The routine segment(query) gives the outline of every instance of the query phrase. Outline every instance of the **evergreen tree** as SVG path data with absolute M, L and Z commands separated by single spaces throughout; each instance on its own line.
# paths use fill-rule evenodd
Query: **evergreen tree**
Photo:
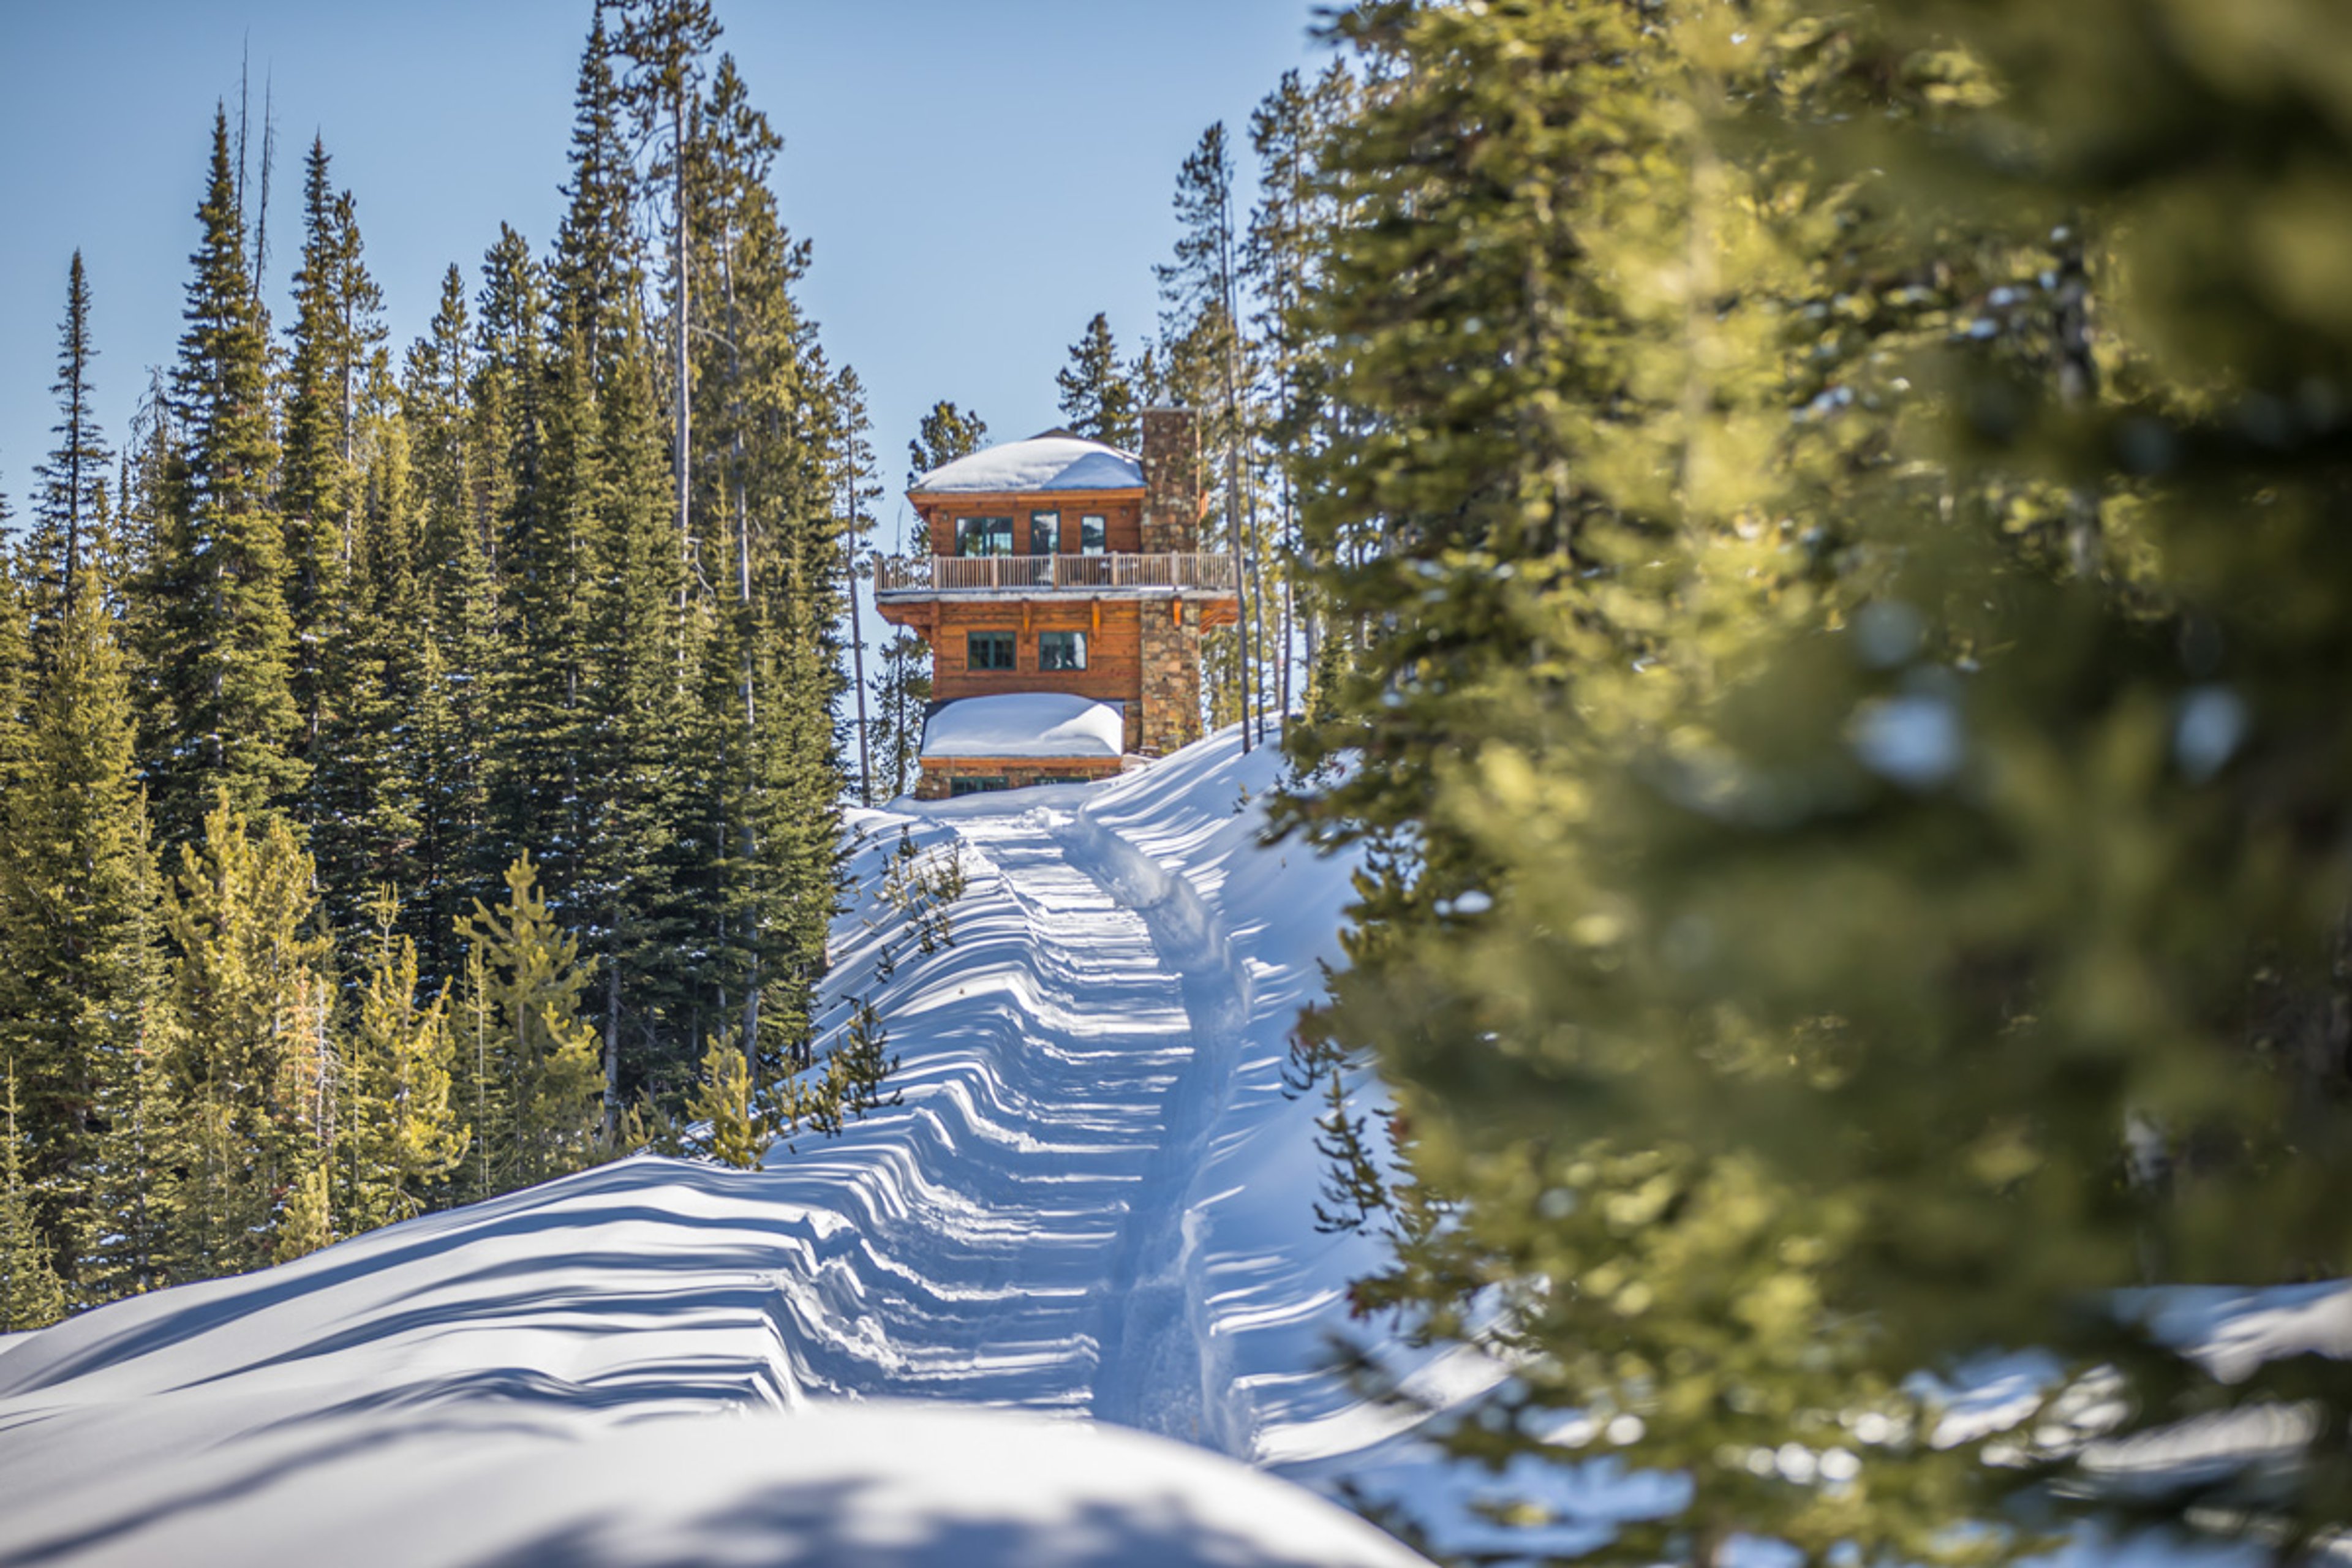
M 94 390 L 91 374 L 96 351 L 89 333 L 89 291 L 79 250 L 75 251 L 69 268 L 65 317 L 60 329 L 58 379 L 50 388 L 58 402 L 59 422 L 53 429 L 58 443 L 36 469 L 37 487 L 31 549 L 44 567 L 28 585 L 26 607 L 37 628 L 62 614 L 62 606 L 75 597 L 79 569 L 97 542 L 91 536 L 97 497 L 112 460 L 102 437 L 91 405 Z
M 101 481 L 80 521 L 40 531 L 27 552 L 27 574 L 36 583 L 73 584 L 72 594 L 41 631 L 42 658 L 27 689 L 18 777 L 0 802 L 0 1047 L 16 1065 L 31 1155 L 26 1173 L 34 1219 L 50 1244 L 56 1271 L 78 1289 L 89 1289 L 88 1265 L 100 1237 L 116 1222 L 107 1210 L 107 1139 L 152 996 L 152 872 L 149 862 L 144 801 L 136 784 L 129 687 L 106 602 L 110 566 L 105 489 Z
M 266 333 L 250 285 L 225 112 L 216 112 L 207 192 L 197 214 L 205 231 L 187 290 L 187 326 L 173 376 L 173 419 L 178 439 L 163 477 L 163 511 L 141 586 L 154 609 L 152 632 L 141 651 L 151 739 L 142 744 L 157 816 L 167 839 L 192 837 L 213 794 L 223 790 L 239 813 L 261 812 L 287 799 L 300 782 L 303 768 L 291 752 L 299 721 L 289 670 L 291 641 L 282 528 L 268 505 L 278 456 L 270 420 Z
M 706 0 L 621 0 L 618 49 L 632 63 L 624 96 L 636 127 L 638 142 L 655 153 L 650 179 L 669 182 L 671 248 L 670 403 L 676 521 L 682 561 L 693 552 L 693 398 L 690 376 L 694 264 L 693 199 L 688 186 L 698 162 L 691 145 L 688 117 L 697 107 L 704 58 L 721 32 Z
M 871 506 L 882 496 L 864 389 L 854 367 L 845 366 L 835 384 L 832 404 L 839 442 L 832 465 L 840 537 L 852 565 L 845 595 L 849 614 L 850 689 L 855 705 L 859 798 L 864 805 L 873 805 L 873 772 L 861 618 L 856 585 L 871 575 L 863 568 L 864 546 L 877 526 Z
M 1230 637 L 1213 637 L 1202 652 L 1213 714 L 1242 721 L 1244 750 L 1253 743 L 1262 709 L 1255 674 L 1265 665 L 1263 647 L 1252 648 L 1256 610 L 1264 599 L 1257 556 L 1252 549 L 1256 480 L 1251 465 L 1244 401 L 1249 348 L 1243 336 L 1242 285 L 1233 188 L 1234 172 L 1223 122 L 1211 125 L 1180 170 L 1173 204 L 1180 228 L 1172 262 L 1154 267 L 1162 299 L 1162 340 L 1171 384 L 1180 401 L 1204 412 L 1204 445 L 1220 453 L 1229 549 L 1236 559 L 1241 621 Z
M 279 500 L 286 521 L 287 596 L 295 640 L 294 697 L 302 715 L 304 752 L 313 770 L 326 760 L 325 734 L 335 696 L 328 663 L 330 647 L 343 634 L 345 580 L 352 568 L 363 466 L 362 423 L 375 359 L 383 338 L 380 291 L 367 271 L 352 194 L 332 191 L 330 158 L 315 137 L 306 167 L 302 260 L 294 279 L 297 304 L 285 398 L 285 446 Z
M 1448 1440 L 1494 1466 L 1542 1454 L 1557 1412 L 1640 1463 L 1690 1476 L 1688 1505 L 1608 1544 L 1616 1560 L 1720 1563 L 1741 1534 L 1777 1536 L 1811 1558 L 1985 1559 L 2033 1552 L 2064 1506 L 2250 1539 L 2294 1562 L 2347 1516 L 2341 1369 L 2313 1355 L 2274 1355 L 2229 1384 L 2112 1302 L 2147 1279 L 2265 1283 L 2344 1270 L 2342 866 L 2287 847 L 2340 840 L 2345 795 L 2340 413 L 2294 390 L 2339 383 L 2352 338 L 2322 294 L 2277 286 L 2282 258 L 2341 249 L 2315 216 L 2352 178 L 2339 89 L 2280 69 L 2248 78 L 2131 4 L 2034 23 L 1995 8 L 1938 8 L 1947 34 L 1744 8 L 1657 16 L 1608 5 L 1475 8 L 1363 5 L 1341 20 L 1371 84 L 1326 174 L 1346 216 L 1303 323 L 1332 343 L 1330 450 L 1302 464 L 1306 531 L 1357 662 L 1300 760 L 1365 759 L 1300 808 L 1370 858 L 1348 973 L 1316 1026 L 1339 1045 L 1374 1049 L 1413 1130 L 1394 1268 L 1356 1292 L 1437 1340 L 1469 1339 L 1474 1301 L 1498 1304 L 1516 1377 Z M 2053 1371 L 2000 1467 L 1944 1435 L 1929 1384 L 1991 1346 L 2036 1347 Z M 2119 1482 L 2082 1445 L 2294 1402 L 2312 1441 Z M 2265 24 L 2312 50 L 2333 22 L 2310 5 Z M 2104 279 L 2129 280 L 2136 340 L 2095 309 Z M 2302 214 L 2265 231 L 2226 214 Z
M 715 1039 L 703 1061 L 701 1081 L 688 1104 L 688 1116 L 709 1126 L 705 1145 L 711 1159 L 723 1165 L 747 1170 L 758 1168 L 772 1139 L 764 1120 L 752 1107 L 751 1072 L 742 1048 L 730 1038 Z
M 885 798 L 896 798 L 912 789 L 919 768 L 923 726 L 932 691 L 929 645 L 911 633 L 899 632 L 883 647 L 876 680 L 875 750 L 878 760 L 877 777 L 884 782 Z
M 333 698 L 321 717 L 307 796 L 313 851 L 319 859 L 323 909 L 331 927 L 352 941 L 371 928 L 374 891 L 383 884 L 420 889 L 425 878 L 417 858 L 432 783 L 434 731 L 449 726 L 435 669 L 436 649 L 422 632 L 432 626 L 429 592 L 415 568 L 421 529 L 407 433 L 395 389 L 381 363 L 372 367 L 358 414 L 360 464 L 352 513 L 345 526 L 349 552 L 317 664 Z
M 419 758 L 413 892 L 404 909 L 404 927 L 419 943 L 427 973 L 446 978 L 457 972 L 454 922 L 484 890 L 477 869 L 484 858 L 488 809 L 485 740 L 493 731 L 492 700 L 498 658 L 497 590 L 489 533 L 479 497 L 488 464 L 470 402 L 473 356 L 462 275 L 451 266 L 427 336 L 411 345 L 399 397 L 421 514 L 413 583 L 423 594 L 424 634 L 417 650 L 419 691 L 413 719 Z
M 420 973 L 417 943 L 396 931 L 398 905 L 388 889 L 380 890 L 373 912 L 375 927 L 346 1047 L 348 1086 L 337 1172 L 343 1188 L 338 1208 L 348 1229 L 362 1230 L 407 1218 L 428 1208 L 462 1160 L 471 1138 L 454 1093 L 457 1044 L 448 1012 L 450 990 L 446 983 L 426 1000 Z
M 30 1194 L 21 1168 L 15 1070 L 12 1062 L 6 1071 L 5 1144 L 0 1146 L 0 1332 L 21 1332 L 42 1329 L 64 1318 L 68 1308 L 65 1287 L 53 1269 L 47 1243 L 36 1221 Z
M 273 1260 L 278 1233 L 303 1184 L 320 1166 L 333 1138 L 335 1064 L 327 1027 L 333 990 L 325 971 L 330 944 L 314 931 L 314 868 L 282 817 L 254 823 L 231 804 L 224 789 L 205 821 L 202 845 L 181 847 L 180 868 L 165 899 L 164 923 L 173 943 L 165 976 L 173 1015 L 165 1092 L 175 1121 L 171 1165 L 159 1196 L 169 1214 L 172 1274 L 185 1280 L 242 1270 Z
M 1084 337 L 1070 348 L 1070 364 L 1056 374 L 1060 409 L 1070 430 L 1124 450 L 1135 450 L 1140 439 L 1139 412 L 1132 382 L 1123 370 L 1106 314 L 1098 312 L 1088 321 Z
M 525 854 L 507 872 L 508 898 L 499 908 L 478 904 L 459 932 L 468 952 L 456 1011 L 459 1057 L 471 1068 L 475 1141 L 472 1196 L 486 1196 L 587 1167 L 596 1157 L 602 1121 L 596 1034 L 580 1014 L 593 967 L 581 962 L 579 940 L 562 931 L 537 886 L 536 868 Z
M 986 441 L 987 425 L 979 416 L 961 410 L 952 401 L 941 401 L 922 416 L 917 437 L 909 442 L 908 488 L 912 488 L 925 474 L 979 449 Z

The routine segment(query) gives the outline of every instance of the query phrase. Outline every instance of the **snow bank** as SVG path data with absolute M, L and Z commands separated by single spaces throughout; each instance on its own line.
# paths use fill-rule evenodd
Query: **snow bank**
M 926 758 L 1099 758 L 1121 756 L 1124 749 L 1124 717 L 1120 706 L 1062 693 L 1031 692 L 962 699 L 943 704 L 926 722 L 920 755 Z
M 1196 1450 L 1137 1434 L 1000 1413 L 897 1405 L 835 1405 L 730 1420 L 671 1416 L 620 1427 L 592 1426 L 570 1405 L 519 1405 L 492 1421 L 478 1410 L 454 1424 L 442 1411 L 325 1412 L 260 1438 L 206 1451 L 198 1433 L 168 1492 L 156 1493 L 138 1472 L 111 1478 L 142 1500 L 94 1524 L 89 1488 L 8 1498 L 5 1560 L 91 1563 L 315 1563 L 357 1568 L 530 1563 L 556 1568 L 666 1568 L 678 1563 L 855 1564 L 866 1568 L 1403 1568 L 1423 1561 L 1383 1534 L 1316 1497 Z
M 367 1562 L 1405 1563 L 1413 1558 L 1308 1494 L 1087 1425 L 1116 1421 L 1244 1459 L 1338 1459 L 1397 1426 L 1364 1410 L 1325 1367 L 1328 1332 L 1345 1323 L 1342 1288 L 1370 1246 L 1312 1230 L 1311 1101 L 1285 1100 L 1276 1078 L 1292 1011 L 1318 988 L 1312 961 L 1334 954 L 1347 867 L 1254 844 L 1274 757 L 1242 758 L 1228 735 L 1118 782 L 853 815 L 852 903 L 838 921 L 819 1023 L 830 1038 L 869 997 L 901 1058 L 903 1102 L 740 1173 L 642 1158 L 362 1237 L 285 1267 L 120 1302 L 6 1346 L 0 1355 L 0 1561 Z M 880 898 L 884 867 L 901 846 L 963 864 L 952 943 L 924 952 L 905 912 Z M 835 1426 L 841 1401 L 929 1401 L 885 1427 Z M 971 1426 L 979 1405 L 1066 1418 L 1060 1436 Z M 988 1476 L 1003 1506 L 993 1514 L 941 1477 L 961 1468 Z
M 1144 483 L 1140 460 L 1136 455 L 1094 441 L 1069 436 L 1047 435 L 985 448 L 924 474 L 911 488 L 911 494 L 1006 493 L 1140 489 Z

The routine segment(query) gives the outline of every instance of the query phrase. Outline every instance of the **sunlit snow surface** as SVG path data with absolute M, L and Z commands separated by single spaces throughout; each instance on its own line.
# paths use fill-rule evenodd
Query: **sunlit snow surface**
M 1120 706 L 1063 693 L 1024 692 L 961 699 L 942 704 L 926 721 L 920 752 L 924 758 L 989 757 L 1051 758 L 1063 757 L 1116 758 L 1123 752 L 1124 719 Z
M 1116 782 L 854 815 L 860 898 L 837 923 L 827 1026 L 871 996 L 903 1061 L 903 1103 L 744 1173 L 644 1158 L 360 1237 L 287 1267 L 120 1303 L 0 1348 L 0 1562 L 443 1562 L 1399 1563 L 1419 1559 L 1317 1497 L 1202 1453 L 1045 1416 L 1095 1418 L 1301 1475 L 1328 1474 L 1399 1430 L 1325 1371 L 1347 1280 L 1374 1261 L 1370 1242 L 1314 1230 L 1313 1102 L 1285 1096 L 1279 1074 L 1290 1025 L 1335 952 L 1349 866 L 1255 843 L 1277 759 L 1223 737 Z M 924 955 L 904 919 L 873 896 L 903 827 L 925 852 L 960 854 L 967 875 L 950 946 Z M 940 1401 L 1028 1412 L 1026 1420 L 942 1406 Z
M 1345 1284 L 1381 1262 L 1374 1241 L 1315 1229 L 1314 1100 L 1283 1092 L 1287 1035 L 1337 951 L 1351 864 L 1256 842 L 1279 760 L 1225 734 L 1120 780 L 855 815 L 856 895 L 836 927 L 825 1026 L 870 996 L 903 1059 L 904 1102 L 744 1173 L 644 1158 L 361 1237 L 288 1267 L 115 1304 L 36 1336 L 0 1337 L 0 1563 L 667 1564 L 1403 1564 L 1421 1559 L 1286 1479 L 1402 1505 L 1448 1550 L 1528 1555 L 1590 1549 L 1621 1519 L 1677 1510 L 1687 1484 L 1577 1448 L 1589 1463 L 1484 1472 L 1443 1466 L 1406 1421 L 1359 1397 L 1327 1369 L 1336 1335 L 1387 1360 L 1424 1405 L 1458 1405 L 1494 1385 L 1500 1369 L 1472 1352 L 1417 1357 L 1345 1313 Z M 2291 1292 L 2164 1291 L 2126 1305 L 2230 1377 L 2273 1353 L 2352 1350 L 2352 1292 L 2331 1285 Z M 877 891 L 903 829 L 921 852 L 962 858 L 952 945 L 929 954 Z M 2061 1564 L 2233 1565 L 2234 1556 L 2084 1534 Z M 1962 1379 L 1954 1420 L 2015 1420 L 2021 1361 Z M 1555 1521 L 1529 1528 L 1496 1523 L 1478 1504 L 1536 1499 Z M 1779 1568 L 1780 1548 L 1740 1542 L 1739 1568 Z

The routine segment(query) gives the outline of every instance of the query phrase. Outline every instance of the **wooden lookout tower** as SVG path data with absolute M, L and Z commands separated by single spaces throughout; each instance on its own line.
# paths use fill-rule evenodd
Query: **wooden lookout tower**
M 1200 737 L 1200 635 L 1238 620 L 1237 566 L 1232 555 L 1200 551 L 1203 508 L 1197 434 L 1190 410 L 1145 411 L 1140 457 L 1059 429 L 977 452 L 921 476 L 908 495 L 927 531 L 929 553 L 878 562 L 874 592 L 881 616 L 922 637 L 933 650 L 934 700 L 927 716 L 917 795 L 923 799 L 1116 774 L 1129 757 L 1167 753 Z

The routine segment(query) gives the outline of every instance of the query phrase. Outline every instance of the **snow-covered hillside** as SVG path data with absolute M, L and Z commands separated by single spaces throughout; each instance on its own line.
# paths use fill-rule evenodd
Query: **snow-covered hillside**
M 363 1237 L 284 1268 L 113 1305 L 0 1350 L 0 1562 L 196 1560 L 188 1542 L 240 1541 L 242 1561 L 299 1560 L 323 1549 L 362 1561 L 835 1561 L 853 1543 L 879 1561 L 1383 1563 L 1418 1559 L 1307 1493 L 1143 1438 L 891 1404 L 847 1414 L 835 1401 L 942 1401 L 1117 1424 L 1308 1479 L 1356 1465 L 1396 1431 L 1326 1370 L 1348 1279 L 1373 1262 L 1370 1242 L 1315 1230 L 1314 1104 L 1286 1096 L 1279 1075 L 1291 1024 L 1335 953 L 1349 867 L 1256 841 L 1278 759 L 1222 736 L 1118 781 L 855 815 L 859 898 L 837 926 L 828 1022 L 870 998 L 902 1058 L 902 1102 L 742 1173 L 646 1158 Z M 903 833 L 925 857 L 962 865 L 951 943 L 925 955 L 906 913 L 879 896 Z

